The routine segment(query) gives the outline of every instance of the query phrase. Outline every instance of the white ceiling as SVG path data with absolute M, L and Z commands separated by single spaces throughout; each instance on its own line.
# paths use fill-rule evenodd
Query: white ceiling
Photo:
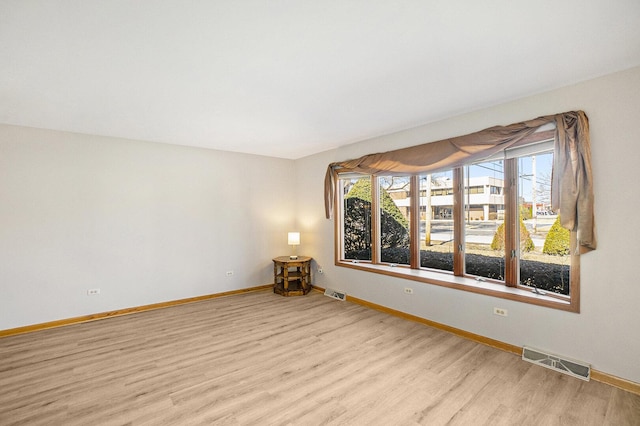
M 230 0 L 174 1 L 128 0 L 1 0 L 0 7 L 0 119 L 3 123 L 290 158 L 297 158 L 358 141 L 640 65 L 640 0 L 496 0 L 490 1 L 414 0 Z

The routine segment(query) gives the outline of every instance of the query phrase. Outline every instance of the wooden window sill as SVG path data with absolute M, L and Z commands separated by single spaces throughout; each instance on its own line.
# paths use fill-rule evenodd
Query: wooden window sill
M 446 272 L 439 272 L 422 269 L 412 269 L 406 266 L 392 266 L 388 264 L 375 264 L 365 261 L 354 261 L 344 260 L 336 262 L 336 266 L 345 267 L 430 284 L 511 300 L 578 313 L 579 307 L 577 301 L 564 300 L 553 296 L 537 294 L 525 289 L 509 287 L 503 284 L 477 280 L 473 278 L 456 276 Z

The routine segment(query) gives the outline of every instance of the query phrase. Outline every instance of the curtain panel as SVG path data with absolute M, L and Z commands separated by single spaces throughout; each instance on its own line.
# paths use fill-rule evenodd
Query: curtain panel
M 371 154 L 355 159 L 332 163 L 327 168 L 324 189 L 326 218 L 331 218 L 335 200 L 336 174 L 342 172 L 351 172 L 369 174 L 400 175 L 413 175 L 429 173 L 440 170 L 459 167 L 472 162 L 480 161 L 506 149 L 527 143 L 526 138 L 534 133 L 543 126 L 551 123 L 555 124 L 554 163 L 552 169 L 552 209 L 559 213 L 562 226 L 577 233 L 578 244 L 582 249 L 591 250 L 596 248 L 594 213 L 594 202 L 588 118 L 583 111 L 573 111 L 545 116 L 507 126 L 496 126 L 471 134 L 386 152 Z

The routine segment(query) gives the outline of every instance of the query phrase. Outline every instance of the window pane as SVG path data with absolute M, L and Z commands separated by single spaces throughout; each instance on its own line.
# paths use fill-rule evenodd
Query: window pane
M 449 171 L 419 176 L 420 192 L 420 266 L 426 268 L 449 271 L 453 271 L 454 234 L 453 213 L 453 171 Z
M 551 193 L 551 171 L 553 160 L 553 151 L 540 154 L 527 156 L 518 158 L 519 179 L 518 184 L 519 215 L 524 228 L 520 230 L 520 284 L 560 294 L 569 295 L 570 254 L 569 256 L 570 231 L 561 227 L 559 223 L 559 217 L 550 211 Z
M 396 264 L 410 264 L 409 247 L 410 201 L 410 177 L 379 177 L 380 203 L 380 239 L 381 261 Z
M 504 281 L 505 271 L 504 226 L 500 226 L 504 223 L 505 200 L 504 195 L 504 165 L 502 160 L 498 160 L 466 166 L 464 172 L 464 189 L 465 273 L 472 275 Z
M 358 178 L 354 177 L 344 178 L 340 178 L 339 182 L 340 186 L 343 203 L 343 247 L 342 245 L 344 259 L 355 260 L 371 260 L 371 178 L 368 176 Z

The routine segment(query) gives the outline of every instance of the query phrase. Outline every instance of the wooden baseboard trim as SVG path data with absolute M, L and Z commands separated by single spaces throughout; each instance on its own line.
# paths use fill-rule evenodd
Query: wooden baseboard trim
M 591 372 L 591 379 L 607 384 L 635 394 L 640 395 L 640 383 L 633 382 L 622 378 L 592 369 Z
M 351 296 L 347 296 L 347 301 L 377 310 L 383 312 L 411 321 L 416 322 L 436 328 L 468 339 L 489 346 L 519 355 L 522 353 L 522 348 L 517 346 L 476 334 L 440 323 L 392 309 Z
M 468 339 L 479 343 L 521 356 L 522 352 L 522 347 L 503 342 L 440 323 L 409 314 L 348 295 L 346 300 L 353 303 L 357 304 L 408 320 L 424 324 Z M 591 379 L 610 385 L 635 394 L 640 395 L 640 383 L 634 382 L 592 369 L 591 372 Z M 314 290 L 324 292 L 325 289 L 318 287 L 314 287 Z
M 53 328 L 98 320 L 141 312 L 152 310 L 159 309 L 221 297 L 251 292 L 260 291 L 274 288 L 272 283 L 267 285 L 259 286 L 213 294 L 152 304 L 112 311 L 59 320 L 4 330 L 0 330 L 0 338 L 43 330 Z

